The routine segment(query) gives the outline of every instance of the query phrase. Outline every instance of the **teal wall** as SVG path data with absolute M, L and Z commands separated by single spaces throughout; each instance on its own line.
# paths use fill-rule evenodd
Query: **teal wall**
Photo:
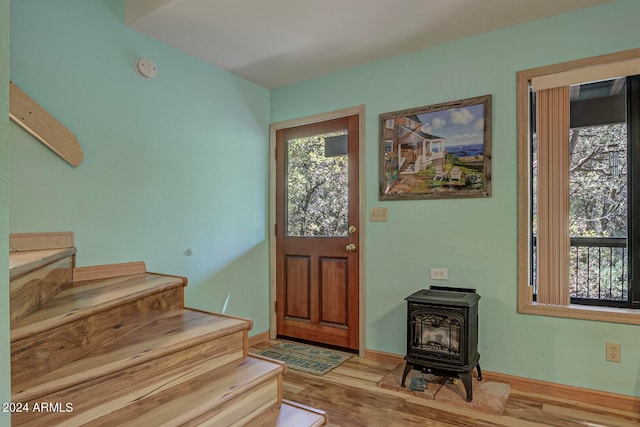
M 8 239 L 9 227 L 8 194 L 8 135 L 9 125 L 8 110 L 9 100 L 8 96 L 9 76 L 9 0 L 0 0 L 0 403 L 10 401 L 10 349 L 9 326 L 10 322 L 9 311 L 9 280 L 8 251 L 9 243 Z M 0 426 L 10 426 L 9 414 L 0 413 Z
M 268 330 L 268 247 L 267 236 L 269 91 L 126 27 L 123 23 L 123 0 L 88 1 L 82 0 L 22 0 L 13 2 L 11 9 L 11 80 L 77 135 L 86 160 L 75 170 L 12 122 L 9 131 L 10 142 L 9 197 L 11 232 L 75 231 L 78 266 L 146 260 L 148 270 L 187 276 L 186 305 L 201 309 L 220 312 L 227 295 L 231 295 L 226 313 L 253 318 L 256 332 Z M 156 62 L 159 72 L 154 80 L 144 80 L 133 71 L 136 59 L 147 56 Z M 194 255 L 183 255 L 189 247 Z
M 366 240 L 366 344 L 369 349 L 400 354 L 405 351 L 405 325 L 406 308 L 403 298 L 418 289 L 435 283 L 429 280 L 429 269 L 435 267 L 449 268 L 449 286 L 475 287 L 482 296 L 480 303 L 480 350 L 482 367 L 487 370 L 576 386 L 640 396 L 640 327 L 516 314 L 517 155 L 516 148 L 516 97 L 515 74 L 519 70 L 616 51 L 640 47 L 640 31 L 637 26 L 640 4 L 637 0 L 622 0 L 605 5 L 476 36 L 418 52 L 354 68 L 272 91 L 271 102 L 272 123 L 361 104 L 366 104 L 366 208 L 382 206 L 389 208 L 389 223 L 367 223 Z M 378 197 L 378 116 L 382 113 L 476 96 L 493 93 L 493 197 L 485 199 L 471 199 L 379 202 Z M 604 362 L 605 340 L 622 344 L 622 363 Z

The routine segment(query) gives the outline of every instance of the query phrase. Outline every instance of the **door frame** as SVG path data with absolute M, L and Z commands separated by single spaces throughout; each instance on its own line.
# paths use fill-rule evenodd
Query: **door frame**
M 269 303 L 269 312 L 270 322 L 269 335 L 270 339 L 275 339 L 277 334 L 276 329 L 277 318 L 275 309 L 276 295 L 276 240 L 275 236 L 276 218 L 276 160 L 275 156 L 276 148 L 276 134 L 278 130 L 349 116 L 358 115 L 359 136 L 358 151 L 359 187 L 358 191 L 359 229 L 358 243 L 359 287 L 359 356 L 364 358 L 365 348 L 365 264 L 365 229 L 366 219 L 365 210 L 366 206 L 365 195 L 365 105 L 352 107 L 295 119 L 270 124 L 269 147 L 269 157 L 270 161 L 269 174 Z

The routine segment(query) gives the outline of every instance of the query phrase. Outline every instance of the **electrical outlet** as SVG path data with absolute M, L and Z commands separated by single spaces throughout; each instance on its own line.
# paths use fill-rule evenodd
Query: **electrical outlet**
M 616 362 L 620 362 L 621 360 L 621 345 L 618 343 L 611 343 L 607 342 L 606 345 L 606 359 L 607 361 Z

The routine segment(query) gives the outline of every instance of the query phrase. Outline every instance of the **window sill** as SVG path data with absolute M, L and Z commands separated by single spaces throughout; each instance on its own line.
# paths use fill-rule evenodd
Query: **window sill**
M 540 315 L 567 318 L 625 324 L 640 325 L 640 310 L 623 308 L 578 305 L 560 306 L 556 306 L 540 304 L 532 302 L 518 306 L 518 313 Z

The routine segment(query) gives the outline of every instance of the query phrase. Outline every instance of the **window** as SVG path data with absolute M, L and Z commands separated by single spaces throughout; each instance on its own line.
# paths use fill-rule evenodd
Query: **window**
M 640 293 L 640 280 L 633 281 L 633 271 L 640 275 L 640 229 L 628 219 L 640 216 L 640 192 L 631 190 L 640 186 L 640 134 L 640 69 L 640 49 L 518 72 L 518 312 L 640 324 Z

